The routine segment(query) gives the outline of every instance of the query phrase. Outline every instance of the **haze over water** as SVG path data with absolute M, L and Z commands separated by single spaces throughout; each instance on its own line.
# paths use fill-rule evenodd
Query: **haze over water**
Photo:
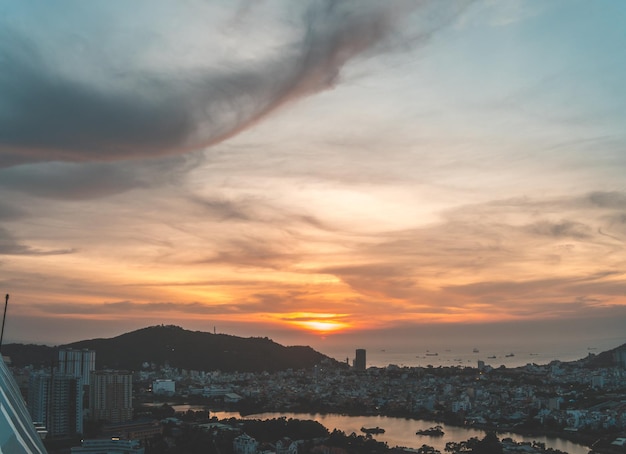
M 348 360 L 351 365 L 357 348 L 365 348 L 367 353 L 367 366 L 384 367 L 391 364 L 399 366 L 463 366 L 476 367 L 478 359 L 493 367 L 504 365 L 508 367 L 524 366 L 529 363 L 546 364 L 554 360 L 571 361 L 612 349 L 626 343 L 621 324 L 618 320 L 615 324 L 608 324 L 601 332 L 588 329 L 582 326 L 568 322 L 562 324 L 564 329 L 558 329 L 558 325 L 543 323 L 489 326 L 452 326 L 424 327 L 411 333 L 398 333 L 394 336 L 362 336 L 352 339 L 348 337 L 341 339 L 328 338 L 323 342 L 313 344 L 322 352 L 340 361 Z

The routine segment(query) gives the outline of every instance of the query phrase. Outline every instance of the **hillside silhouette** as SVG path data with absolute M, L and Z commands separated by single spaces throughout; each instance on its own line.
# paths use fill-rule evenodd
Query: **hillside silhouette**
M 14 365 L 21 366 L 29 364 L 40 365 L 49 365 L 56 360 L 60 348 L 88 349 L 96 351 L 96 368 L 101 369 L 108 368 L 115 369 L 140 370 L 146 363 L 160 366 L 167 364 L 171 367 L 191 370 L 256 372 L 265 371 L 271 372 L 289 369 L 308 369 L 322 362 L 340 363 L 307 346 L 283 346 L 267 338 L 244 338 L 230 335 L 186 330 L 180 327 L 171 325 L 160 325 L 141 329 L 115 337 L 85 340 L 55 347 L 37 345 L 9 344 L 3 346 L 3 354 L 11 357 Z

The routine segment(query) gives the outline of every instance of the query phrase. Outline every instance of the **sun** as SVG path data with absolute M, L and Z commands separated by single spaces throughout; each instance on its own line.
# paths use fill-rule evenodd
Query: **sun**
M 322 321 L 308 321 L 298 322 L 299 325 L 312 331 L 315 331 L 321 333 L 327 333 L 334 332 L 342 330 L 348 326 L 346 323 L 336 321 L 328 320 Z
M 284 317 L 284 320 L 291 324 L 315 333 L 326 334 L 342 331 L 350 327 L 349 323 L 345 321 L 346 314 L 311 313 L 294 313 Z

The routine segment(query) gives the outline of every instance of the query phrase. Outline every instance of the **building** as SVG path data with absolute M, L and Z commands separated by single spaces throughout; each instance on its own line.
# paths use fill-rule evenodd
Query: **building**
M 19 389 L 6 365 L 0 355 L 0 410 L 0 452 L 4 453 L 19 454 L 46 454 L 46 450 L 36 430 Z
M 175 381 L 168 379 L 158 379 L 153 381 L 152 387 L 152 391 L 153 395 L 171 395 L 175 394 Z
M 621 368 L 626 368 L 626 348 L 620 347 L 614 351 L 614 360 L 617 365 L 623 367 Z
M 362 371 L 366 370 L 366 350 L 364 349 L 356 349 L 356 355 L 354 361 L 354 368 L 357 370 Z
M 141 446 L 138 440 L 101 439 L 100 439 L 93 439 L 89 440 L 83 440 L 81 447 L 71 447 L 71 454 L 144 454 L 145 448 Z
M 255 439 L 244 433 L 233 440 L 233 449 L 235 454 L 256 454 L 258 447 L 258 443 Z
M 106 421 L 110 423 L 119 423 L 131 420 L 133 416 L 132 399 L 132 374 L 125 371 L 92 371 L 90 379 L 89 399 L 90 417 L 91 421 Z
M 285 437 L 277 441 L 276 446 L 276 454 L 298 454 L 298 444 L 289 438 Z
M 80 350 L 74 349 L 60 349 L 58 357 L 58 367 L 59 373 L 81 378 L 83 386 L 89 386 L 90 382 L 90 373 L 95 370 L 95 359 L 96 351 L 85 349 Z
M 28 407 L 32 420 L 42 424 L 47 430 L 48 435 L 52 437 L 72 436 L 83 432 L 82 384 L 81 379 L 70 375 L 41 372 L 31 376 L 29 382 Z
M 138 440 L 144 442 L 144 443 L 155 438 L 163 433 L 163 427 L 158 420 L 148 419 L 141 419 L 128 422 L 106 425 L 102 429 L 103 436 L 113 439 Z

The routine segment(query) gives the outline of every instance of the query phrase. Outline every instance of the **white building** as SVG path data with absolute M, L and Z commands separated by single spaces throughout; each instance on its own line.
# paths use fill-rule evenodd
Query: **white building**
M 235 393 L 228 393 L 224 395 L 224 402 L 227 403 L 236 403 L 242 400 L 242 397 L 239 395 Z
M 258 447 L 258 443 L 255 439 L 244 433 L 233 440 L 233 448 L 235 454 L 256 454 Z
M 153 381 L 152 390 L 153 394 L 158 395 L 171 395 L 175 394 L 175 381 L 168 379 L 158 379 Z
M 73 349 L 60 349 L 58 357 L 58 367 L 59 373 L 81 378 L 83 386 L 88 386 L 90 383 L 90 373 L 95 370 L 95 359 L 96 351 L 85 349 L 81 350 Z
M 293 441 L 290 438 L 286 437 L 276 442 L 276 454 L 298 454 L 298 447 L 297 443 Z

